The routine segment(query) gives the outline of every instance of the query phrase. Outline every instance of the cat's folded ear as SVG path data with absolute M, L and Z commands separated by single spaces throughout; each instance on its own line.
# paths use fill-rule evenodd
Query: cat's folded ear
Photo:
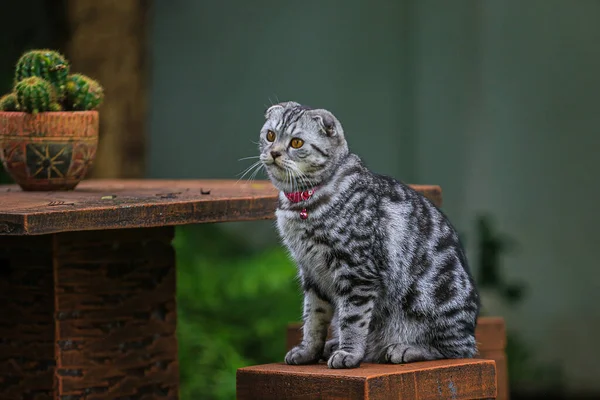
M 338 134 L 339 124 L 336 119 L 334 115 L 330 112 L 326 110 L 322 109 L 309 110 L 309 114 L 313 120 L 315 120 L 318 124 L 323 133 L 330 137 L 334 136 Z
M 277 109 L 283 109 L 283 105 L 281 104 L 276 104 L 271 106 L 266 110 L 264 115 L 265 119 L 269 119 L 273 111 Z

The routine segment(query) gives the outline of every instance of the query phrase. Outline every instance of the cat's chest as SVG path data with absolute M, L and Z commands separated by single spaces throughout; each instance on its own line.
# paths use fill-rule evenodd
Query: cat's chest
M 327 244 L 330 234 L 323 226 L 310 219 L 310 215 L 307 219 L 301 219 L 299 215 L 286 211 L 279 210 L 276 212 L 278 229 L 284 243 L 297 263 L 304 269 L 312 271 L 321 275 L 326 273 L 331 252 L 331 248 Z

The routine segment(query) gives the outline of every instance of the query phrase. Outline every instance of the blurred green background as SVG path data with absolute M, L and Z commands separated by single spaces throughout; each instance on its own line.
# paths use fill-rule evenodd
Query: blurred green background
M 148 60 L 150 69 L 147 127 L 147 178 L 235 178 L 249 163 L 236 160 L 256 154 L 255 140 L 267 105 L 278 100 L 291 100 L 333 110 L 343 123 L 352 149 L 362 155 L 372 169 L 411 183 L 440 184 L 444 192 L 444 209 L 465 238 L 469 258 L 482 290 L 485 313 L 505 317 L 510 332 L 507 351 L 513 398 L 598 398 L 600 394 L 600 347 L 597 339 L 600 328 L 597 246 L 600 242 L 597 175 L 600 170 L 600 112 L 600 0 L 452 0 L 344 0 L 294 2 L 173 0 L 147 2 L 149 14 Z M 283 360 L 286 324 L 300 319 L 301 304 L 293 267 L 278 240 L 272 221 L 183 227 L 177 229 L 179 334 L 183 399 L 234 399 L 235 371 L 239 366 Z M 6 3 L 3 15 L 27 14 L 28 19 L 8 19 L 0 43 L 0 90 L 9 91 L 15 59 L 25 48 L 59 47 L 70 33 L 63 29 L 62 1 L 34 0 Z
M 178 283 L 178 328 L 181 369 L 181 399 L 235 399 L 235 372 L 237 368 L 249 365 L 280 361 L 285 353 L 285 327 L 288 323 L 297 321 L 301 314 L 299 306 L 301 302 L 295 279 L 295 269 L 282 249 L 276 246 L 257 251 L 248 246 L 242 238 L 226 233 L 216 225 L 178 228 L 175 243 L 177 253 Z

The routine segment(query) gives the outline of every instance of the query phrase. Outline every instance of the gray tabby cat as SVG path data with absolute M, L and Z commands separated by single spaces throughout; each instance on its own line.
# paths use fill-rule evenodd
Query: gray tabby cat
M 389 177 L 378 175 L 368 170 L 359 157 L 349 152 L 341 124 L 331 112 L 321 109 L 311 109 L 294 102 L 285 102 L 270 107 L 265 114 L 266 121 L 260 133 L 260 159 L 273 183 L 280 191 L 279 206 L 276 212 L 278 230 L 297 265 L 304 294 L 304 332 L 301 344 L 289 351 L 285 358 L 287 364 L 310 364 L 325 358 L 330 368 L 355 368 L 362 362 L 402 363 L 447 358 L 470 358 L 477 352 L 474 331 L 480 305 L 479 296 L 468 268 L 464 252 L 456 232 L 444 215 L 426 198 L 409 187 Z M 334 338 L 326 342 L 327 329 L 331 322 Z

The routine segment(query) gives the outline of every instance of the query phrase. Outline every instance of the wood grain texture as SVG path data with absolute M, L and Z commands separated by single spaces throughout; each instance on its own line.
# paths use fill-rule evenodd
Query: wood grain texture
M 392 399 L 407 400 L 411 399 L 427 400 L 490 399 L 496 397 L 495 361 L 470 359 L 472 360 L 446 360 L 399 365 L 365 364 L 356 369 L 337 370 L 329 369 L 324 363 L 306 366 L 290 366 L 280 363 L 241 368 L 237 372 L 237 400 L 299 400 L 303 399 L 340 400 L 387 400 Z
M 175 276 L 175 255 L 171 244 L 173 228 L 157 228 L 98 232 L 66 233 L 56 235 L 54 258 L 56 302 L 56 378 L 57 390 L 60 395 L 73 400 L 89 400 L 126 398 L 131 400 L 154 399 L 176 399 L 178 391 L 178 362 L 176 337 Z
M 0 235 L 33 235 L 63 232 L 110 229 L 156 227 L 200 223 L 270 219 L 274 218 L 278 193 L 271 183 L 264 181 L 251 183 L 222 180 L 179 180 L 175 181 L 161 180 L 89 180 L 81 183 L 73 192 L 24 192 L 15 185 L 0 185 Z M 427 185 L 410 185 L 440 206 L 441 204 L 441 190 L 439 186 Z
M 505 323 L 503 318 L 495 317 L 479 317 L 476 329 L 476 339 L 478 346 L 478 353 L 477 358 L 494 360 L 496 363 L 496 369 L 498 388 L 497 399 L 502 400 L 509 400 L 509 392 L 507 366 L 505 351 L 506 341 Z M 286 351 L 290 349 L 301 342 L 302 338 L 302 323 L 288 324 L 286 338 Z
M 0 400 L 30 399 L 91 400 L 126 399 L 130 400 L 177 399 L 179 374 L 176 336 L 175 271 L 175 255 L 172 247 L 173 227 L 96 231 L 25 237 L 0 237 L 0 301 L 3 307 L 0 317 Z
M 478 324 L 476 330 L 476 339 L 479 351 L 492 350 L 504 350 L 506 346 L 506 332 L 504 319 L 500 317 L 480 317 L 478 320 Z
M 485 359 L 493 359 L 496 363 L 496 367 L 498 387 L 498 400 L 509 400 L 510 394 L 508 377 L 507 360 L 505 349 L 506 347 L 506 329 L 504 319 L 499 317 L 480 317 L 476 332 L 476 337 L 479 352 L 478 357 Z

